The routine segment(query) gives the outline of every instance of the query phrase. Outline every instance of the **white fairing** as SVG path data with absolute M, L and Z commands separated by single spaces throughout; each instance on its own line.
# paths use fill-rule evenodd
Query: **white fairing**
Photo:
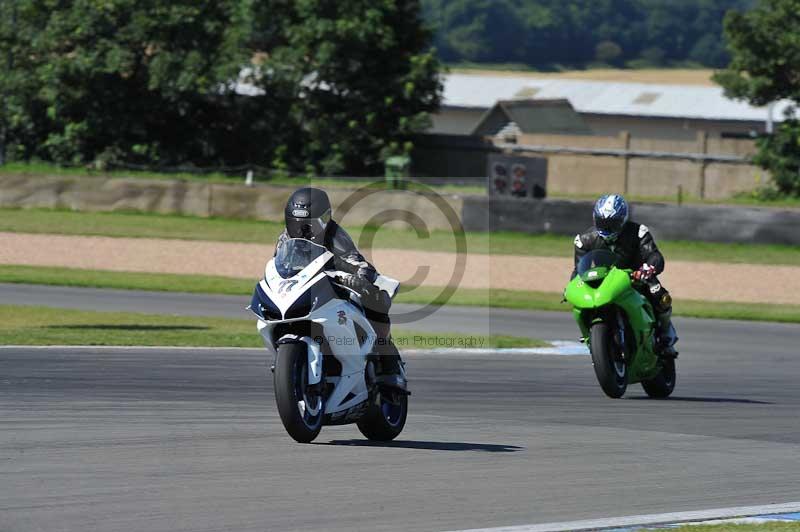
M 393 300 L 399 288 L 400 284 L 398 280 L 379 274 L 374 284 L 380 289 L 386 291 Z
M 311 338 L 307 336 L 305 336 L 300 339 L 308 345 L 308 384 L 312 385 L 320 382 L 322 374 L 323 364 L 323 358 L 320 345 Z
M 323 355 L 318 339 L 285 334 L 280 338 L 275 338 L 273 331 L 277 325 L 300 321 L 311 321 L 321 325 L 324 336 L 333 356 L 338 360 L 342 367 L 341 376 L 324 376 L 325 382 L 333 384 L 334 388 L 325 403 L 324 413 L 334 420 L 347 414 L 349 410 L 367 401 L 368 393 L 365 372 L 367 357 L 371 352 L 376 339 L 376 333 L 360 308 L 353 301 L 333 298 L 318 308 L 314 303 L 309 316 L 279 320 L 265 320 L 260 317 L 257 326 L 268 350 L 274 355 L 278 341 L 302 341 L 308 345 L 308 384 L 318 383 L 323 376 Z M 333 255 L 326 252 L 293 277 L 285 279 L 280 276 L 275 267 L 274 260 L 270 260 L 265 269 L 265 278 L 260 283 L 261 288 L 276 305 L 283 315 L 303 293 L 314 289 L 314 285 L 318 280 L 331 274 L 323 269 Z M 366 334 L 366 340 L 361 345 L 354 324 L 358 324 Z M 396 284 L 390 296 L 398 289 Z

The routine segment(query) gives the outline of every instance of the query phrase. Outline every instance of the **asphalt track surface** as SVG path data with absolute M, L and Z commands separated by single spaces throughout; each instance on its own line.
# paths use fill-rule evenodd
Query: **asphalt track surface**
M 408 356 L 412 393 L 408 423 L 398 441 L 382 446 L 365 442 L 354 426 L 324 428 L 315 445 L 296 445 L 284 432 L 276 412 L 266 356 L 258 350 L 3 348 L 0 357 L 0 531 L 99 530 L 450 530 L 800 501 L 800 326 L 680 319 L 681 353 L 675 398 L 665 401 L 647 400 L 637 385 L 622 400 L 609 400 L 601 394 L 586 356 L 453 355 L 420 353 Z M 510 333 L 555 339 L 575 337 L 569 314 L 490 312 L 492 326 L 504 317 Z M 451 331 L 486 322 L 483 309 L 459 309 L 435 314 L 422 325 Z M 180 313 L 170 294 L 159 294 L 159 312 Z M 94 304 L 120 296 L 115 291 L 82 292 Z M 149 295 L 123 292 L 125 305 L 135 300 L 144 312 Z M 19 303 L 3 285 L 0 294 L 2 303 Z M 27 303 L 41 304 L 30 289 Z M 48 292 L 51 304 L 59 303 L 55 292 Z

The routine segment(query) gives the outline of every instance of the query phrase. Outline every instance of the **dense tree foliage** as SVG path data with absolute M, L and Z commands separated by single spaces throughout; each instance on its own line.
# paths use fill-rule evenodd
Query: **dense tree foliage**
M 203 160 L 217 152 L 228 131 L 246 124 L 237 120 L 233 92 L 224 88 L 228 80 L 237 78 L 239 66 L 247 61 L 245 19 L 236 2 L 230 1 L 199 3 L 189 0 L 167 2 L 132 0 L 58 2 L 51 0 L 5 0 L 17 13 L 13 26 L 5 24 L 14 41 L 9 52 L 16 64 L 1 77 L 10 78 L 12 98 L 24 98 L 25 102 L 9 119 L 13 127 L 35 128 L 30 137 L 15 138 L 26 154 L 64 162 L 122 159 L 173 162 L 184 160 Z
M 758 139 L 758 151 L 753 161 L 771 173 L 773 187 L 768 187 L 758 192 L 772 196 L 775 191 L 780 195 L 800 197 L 800 121 L 793 119 L 789 119 L 779 125 L 775 133 Z
M 385 152 L 403 149 L 404 142 L 438 103 L 437 63 L 430 51 L 430 35 L 423 29 L 417 0 L 349 1 L 299 0 L 0 0 L 0 140 L 6 139 L 17 158 L 37 157 L 64 163 L 142 163 L 151 165 L 271 163 L 275 160 L 291 171 L 360 172 L 372 170 Z M 263 94 L 243 98 L 233 90 L 238 78 L 262 89 Z
M 427 113 L 437 109 L 439 98 L 438 64 L 430 48 L 431 36 L 421 23 L 419 2 L 399 0 L 295 0 L 290 3 L 279 31 L 284 37 L 282 45 L 274 47 L 262 70 L 271 74 L 264 76 L 263 81 L 292 88 L 290 117 L 294 127 L 288 143 L 277 153 L 276 164 L 297 167 L 300 163 L 332 175 L 346 171 L 362 173 L 377 169 L 382 159 L 391 154 L 410 150 L 407 140 L 411 134 L 427 127 Z
M 583 67 L 598 64 L 621 66 L 658 66 L 680 64 L 691 64 L 718 67 L 724 66 L 728 59 L 722 36 L 722 21 L 726 11 L 733 8 L 747 9 L 753 0 L 575 0 L 567 2 L 560 0 L 423 0 L 425 16 L 437 31 L 436 45 L 443 60 L 450 62 L 518 63 L 540 68 Z
M 755 8 L 748 12 L 730 12 L 725 19 L 725 34 L 732 52 L 732 60 L 726 69 L 715 76 L 716 81 L 722 84 L 729 96 L 744 99 L 755 105 L 766 105 L 777 100 L 787 99 L 800 104 L 800 0 L 760 0 Z M 800 123 L 794 116 L 794 110 L 790 108 L 790 115 L 777 129 L 774 134 L 760 139 L 756 162 L 771 172 L 775 184 L 780 192 L 800 197 Z

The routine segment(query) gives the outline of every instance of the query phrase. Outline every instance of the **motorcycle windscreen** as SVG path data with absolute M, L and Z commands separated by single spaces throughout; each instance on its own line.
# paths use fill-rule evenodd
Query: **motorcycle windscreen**
M 589 252 L 581 258 L 577 266 L 577 274 L 582 275 L 591 270 L 598 268 L 604 268 L 609 269 L 617 264 L 619 256 L 608 250 L 600 249 L 602 250 L 594 250 Z
M 275 269 L 282 278 L 286 279 L 294 277 L 315 260 L 327 252 L 326 248 L 304 239 L 295 238 L 287 240 L 278 247 L 274 259 Z

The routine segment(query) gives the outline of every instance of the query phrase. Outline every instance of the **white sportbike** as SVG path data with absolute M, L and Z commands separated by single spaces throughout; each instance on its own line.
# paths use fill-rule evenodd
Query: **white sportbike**
M 328 269 L 334 256 L 324 247 L 304 239 L 289 239 L 279 246 L 273 259 L 266 264 L 264 279 L 256 285 L 249 309 L 258 317 L 257 327 L 268 350 L 275 356 L 272 368 L 277 406 L 283 425 L 291 437 L 302 444 L 314 441 L 323 426 L 356 423 L 361 433 L 369 439 L 386 441 L 397 437 L 404 427 L 407 415 L 407 392 L 379 384 L 376 380 L 377 357 L 372 353 L 377 334 L 367 319 L 358 294 L 336 281 L 349 274 Z M 375 284 L 394 298 L 399 286 L 397 281 L 380 275 Z

